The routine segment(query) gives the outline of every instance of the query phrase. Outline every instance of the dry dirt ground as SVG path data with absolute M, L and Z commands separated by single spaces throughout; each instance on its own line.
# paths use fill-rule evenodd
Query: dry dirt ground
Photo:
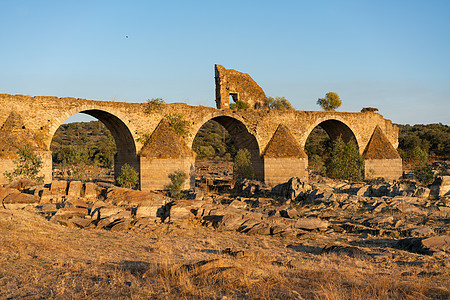
M 134 227 L 124 232 L 113 232 L 105 230 L 85 230 L 68 228 L 48 221 L 42 216 L 26 210 L 10 210 L 0 209 L 0 299 L 246 299 L 450 299 L 450 277 L 448 256 L 421 255 L 391 248 L 384 252 L 383 240 L 378 238 L 365 239 L 355 234 L 312 232 L 296 237 L 279 237 L 256 235 L 206 228 L 192 221 L 151 225 L 143 229 Z M 360 247 L 373 247 L 381 249 L 379 256 L 350 255 L 322 252 L 323 247 L 341 242 L 346 244 L 361 240 Z

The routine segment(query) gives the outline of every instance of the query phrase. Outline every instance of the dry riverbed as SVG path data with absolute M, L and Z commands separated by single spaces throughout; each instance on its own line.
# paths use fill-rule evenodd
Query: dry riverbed
M 194 199 L 175 201 L 156 193 L 144 193 L 114 188 L 89 187 L 94 194 L 87 198 L 87 187 L 82 188 L 80 197 L 73 197 L 69 184 L 63 197 L 56 192 L 61 182 L 54 183 L 55 190 L 37 187 L 26 194 L 0 189 L 3 207 L 0 211 L 0 299 L 107 299 L 116 298 L 147 299 L 433 299 L 449 299 L 450 268 L 448 196 L 424 197 L 420 187 L 412 189 L 410 183 L 400 187 L 393 184 L 355 184 L 326 182 L 306 184 L 293 180 L 274 191 L 256 182 L 244 182 L 237 190 L 237 194 L 216 194 L 200 193 L 188 195 Z

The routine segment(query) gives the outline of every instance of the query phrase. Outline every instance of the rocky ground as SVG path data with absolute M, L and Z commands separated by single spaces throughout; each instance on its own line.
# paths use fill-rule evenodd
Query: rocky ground
M 102 184 L 56 181 L 47 186 L 32 186 L 19 191 L 16 186 L 0 188 L 0 230 L 1 234 L 0 261 L 0 298 L 170 298 L 199 298 L 232 299 L 236 298 L 353 299 L 371 298 L 446 299 L 450 298 L 450 176 L 438 177 L 431 187 L 422 187 L 410 179 L 394 182 L 352 183 L 319 178 L 306 183 L 294 178 L 273 188 L 256 181 L 240 181 L 230 193 L 215 193 L 202 190 L 186 192 L 184 200 L 175 200 L 157 192 L 146 193 Z

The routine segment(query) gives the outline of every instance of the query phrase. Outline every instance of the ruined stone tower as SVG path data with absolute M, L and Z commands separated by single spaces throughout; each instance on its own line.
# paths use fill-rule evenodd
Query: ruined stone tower
M 218 109 L 229 108 L 230 104 L 230 96 L 234 102 L 241 101 L 247 103 L 252 108 L 259 108 L 263 106 L 266 99 L 266 95 L 262 89 L 248 74 L 239 72 L 231 69 L 226 69 L 221 65 L 215 64 L 215 71 L 216 95 L 216 106 Z

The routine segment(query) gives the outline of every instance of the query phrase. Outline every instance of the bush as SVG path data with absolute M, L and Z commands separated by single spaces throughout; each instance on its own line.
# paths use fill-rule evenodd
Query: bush
M 234 103 L 230 104 L 230 108 L 234 110 L 247 109 L 251 106 L 247 103 L 243 101 L 238 100 L 236 103 Z
M 413 172 L 417 177 L 420 182 L 424 184 L 431 184 L 434 178 L 434 176 L 430 166 L 428 164 L 427 166 L 428 158 L 428 153 L 420 147 L 416 146 L 411 152 L 410 154 L 410 158 L 413 164 Z
M 309 171 L 311 171 L 321 175 L 323 175 L 324 167 L 324 163 L 322 158 L 317 154 L 313 154 L 309 159 L 308 163 L 308 167 Z
M 245 179 L 245 178 L 249 179 L 253 179 L 254 177 L 254 172 L 251 161 L 251 155 L 248 149 L 239 149 L 235 157 L 233 167 L 233 177 L 237 180 Z
M 330 155 L 325 164 L 326 170 L 326 175 L 331 178 L 336 179 L 340 179 L 356 181 L 361 181 L 363 178 L 364 164 L 364 160 L 360 154 L 355 143 L 354 142 L 344 143 L 341 137 L 338 137 L 333 143 L 333 148 Z
M 16 168 L 11 172 L 4 172 L 4 176 L 8 178 L 10 182 L 16 179 L 21 179 L 21 178 L 34 180 L 35 181 L 42 182 L 45 176 L 39 176 L 40 171 L 42 170 L 43 164 L 42 158 L 38 155 L 30 145 L 27 145 L 17 151 L 18 159 L 14 161 Z
M 145 108 L 144 113 L 148 114 L 152 114 L 153 112 L 157 112 L 161 110 L 163 104 L 165 104 L 165 101 L 161 98 L 153 98 L 148 100 Z
M 197 153 L 197 157 L 200 159 L 209 157 L 214 156 L 215 152 L 214 148 L 210 145 L 208 146 L 199 146 L 196 152 Z
M 168 114 L 166 117 L 170 126 L 171 127 L 172 127 L 177 134 L 183 137 L 185 136 L 189 136 L 191 128 L 191 123 L 190 125 L 189 121 L 185 120 L 182 115 L 174 114 L 176 115 Z
M 132 189 L 137 187 L 139 180 L 139 175 L 137 171 L 132 167 L 128 164 L 125 163 L 121 168 L 120 174 L 117 178 L 117 182 L 119 186 L 126 188 Z
M 187 180 L 188 176 L 187 174 L 180 170 L 179 171 L 175 171 L 174 173 L 168 175 L 169 179 L 171 180 L 171 184 L 165 186 L 165 189 L 168 190 L 170 196 L 175 199 L 181 199 L 183 194 L 181 193 L 182 187 L 186 180 Z
M 268 97 L 264 102 L 264 107 L 271 109 L 277 109 L 281 110 L 285 109 L 289 110 L 293 110 L 292 104 L 284 97 L 278 97 L 274 98 L 272 97 Z

